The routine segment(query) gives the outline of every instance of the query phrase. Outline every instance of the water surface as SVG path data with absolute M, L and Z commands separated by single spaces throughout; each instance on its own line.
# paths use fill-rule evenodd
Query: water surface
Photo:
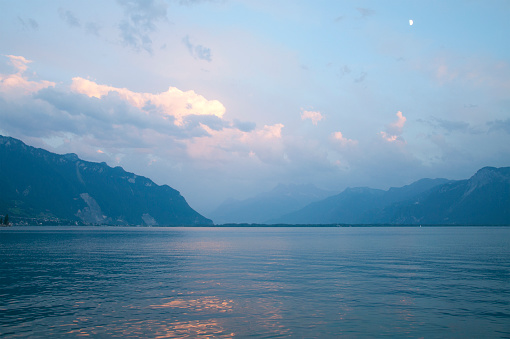
M 510 337 L 510 228 L 497 227 L 315 228 L 159 228 L 82 227 L 14 227 L 0 229 L 0 337 L 72 337 L 86 335 L 97 337 L 143 337 L 176 338 L 190 337 L 313 338 L 343 337 L 350 338 L 381 336 L 418 338 L 467 337 Z

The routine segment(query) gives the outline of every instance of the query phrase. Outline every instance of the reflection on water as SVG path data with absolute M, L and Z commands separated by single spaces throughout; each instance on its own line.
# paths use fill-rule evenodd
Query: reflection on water
M 189 311 L 203 311 L 226 312 L 232 310 L 232 300 L 228 301 L 223 301 L 215 297 L 201 297 L 203 298 L 186 300 L 182 299 L 174 299 L 170 301 L 160 305 L 151 305 L 151 307 L 156 309 L 165 308 L 178 308 L 185 309 Z
M 94 337 L 99 336 L 132 338 L 135 337 L 168 338 L 195 338 L 199 337 L 222 338 L 231 338 L 235 336 L 235 333 L 226 334 L 224 329 L 214 320 L 198 320 L 181 322 L 177 321 L 173 322 L 154 320 L 147 320 L 143 321 L 128 319 L 128 320 L 115 322 L 107 326 L 83 327 L 64 332 L 65 335 L 82 336 L 90 336 Z M 76 324 L 69 324 L 70 327 Z M 58 333 L 52 333 L 54 336 Z
M 510 228 L 241 228 L 40 228 L 14 227 L 0 231 L 0 337 L 59 337 L 63 336 L 185 338 L 207 337 L 216 338 L 245 337 L 362 337 L 385 336 L 410 337 L 510 337 Z

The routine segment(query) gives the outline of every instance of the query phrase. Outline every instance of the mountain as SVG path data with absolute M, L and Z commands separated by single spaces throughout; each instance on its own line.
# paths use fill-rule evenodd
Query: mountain
M 298 211 L 283 216 L 283 217 L 272 220 L 273 223 L 308 224 L 320 224 L 343 223 L 363 224 L 388 222 L 382 220 L 379 216 L 384 208 L 400 201 L 405 201 L 438 186 L 450 182 L 446 179 L 422 179 L 409 185 L 398 188 L 393 187 L 386 191 L 382 190 L 363 187 L 359 188 L 348 188 L 339 194 L 327 198 L 310 204 Z
M 232 223 L 264 223 L 288 213 L 298 210 L 311 202 L 320 200 L 334 193 L 333 192 L 322 190 L 310 184 L 302 185 L 287 185 L 279 184 L 271 191 L 262 193 L 254 197 L 242 201 L 234 200 L 227 200 L 209 215 L 217 224 Z
M 271 221 L 275 223 L 302 224 L 424 224 L 451 225 L 461 224 L 474 225 L 510 225 L 510 167 L 498 168 L 486 167 L 481 169 L 469 179 L 455 181 L 443 179 L 423 179 L 409 185 L 398 188 L 391 188 L 387 191 L 367 188 L 348 188 L 339 194 L 306 206 L 300 210 Z
M 484 167 L 469 179 L 450 182 L 436 187 L 429 191 L 412 199 L 389 206 L 382 211 L 381 218 L 394 223 L 451 224 L 498 225 L 510 225 L 510 167 L 497 168 L 491 167 Z
M 192 209 L 178 191 L 166 185 L 157 185 L 150 179 L 127 172 L 120 167 L 111 168 L 105 163 L 83 161 L 75 154 L 60 155 L 26 145 L 22 141 L 8 137 L 0 136 L 0 213 L 8 213 L 10 217 L 62 219 L 92 224 L 137 225 L 180 225 L 211 224 L 212 222 Z

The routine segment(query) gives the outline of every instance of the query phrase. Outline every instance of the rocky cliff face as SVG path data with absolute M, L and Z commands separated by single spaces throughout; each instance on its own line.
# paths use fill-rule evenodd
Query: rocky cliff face
M 76 154 L 59 155 L 40 149 L 28 146 L 19 140 L 12 138 L 0 136 L 0 210 L 4 210 L 12 216 L 27 217 L 46 217 L 73 220 L 94 224 L 135 225 L 181 225 L 212 224 L 211 220 L 205 218 L 191 208 L 179 192 L 166 185 L 159 186 L 147 178 L 124 171 L 121 167 L 112 168 L 104 163 L 97 163 L 80 160 Z

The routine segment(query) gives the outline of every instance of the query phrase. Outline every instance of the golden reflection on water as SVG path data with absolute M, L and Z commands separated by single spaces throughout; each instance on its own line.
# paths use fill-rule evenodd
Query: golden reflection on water
M 173 320 L 154 320 L 126 319 L 124 320 L 116 319 L 103 326 L 87 326 L 87 323 L 90 319 L 83 317 L 79 317 L 75 319 L 70 323 L 61 325 L 75 328 L 66 332 L 66 334 L 77 336 L 91 336 L 106 335 L 112 337 L 142 337 L 165 338 L 232 338 L 236 334 L 226 330 L 224 325 L 220 324 L 219 320 L 214 318 L 194 320 L 175 319 L 175 315 L 169 314 L 168 317 L 173 317 Z M 183 297 L 175 298 L 166 298 L 162 299 L 163 303 L 148 306 L 150 309 L 159 310 L 176 308 L 181 310 L 180 315 L 185 317 L 191 314 L 197 314 L 201 315 L 208 314 L 212 316 L 215 314 L 229 312 L 233 309 L 234 300 L 223 300 L 214 296 L 205 296 L 188 299 Z M 127 308 L 139 308 L 131 305 Z M 154 315 L 161 316 L 161 313 Z
M 125 337 L 123 338 L 136 337 L 169 338 L 194 338 L 198 337 L 205 338 L 231 338 L 236 335 L 233 333 L 225 333 L 225 329 L 214 319 L 207 319 L 203 320 L 181 321 L 172 322 L 153 320 L 130 320 L 121 322 L 117 321 L 107 326 L 100 326 L 76 329 L 66 332 L 66 334 L 71 334 L 75 336 L 91 336 L 106 335 L 112 337 Z
M 194 338 L 198 336 L 206 338 L 210 337 L 213 338 L 230 338 L 235 336 L 235 333 L 225 334 L 224 328 L 215 321 L 211 319 L 212 320 L 198 320 L 183 322 L 177 322 L 172 324 L 172 328 L 170 328 L 165 331 L 160 331 L 156 334 L 155 338 Z
M 231 311 L 233 306 L 233 300 L 222 300 L 216 297 L 212 296 L 206 296 L 201 298 L 193 299 L 183 299 L 165 298 L 168 299 L 172 299 L 172 300 L 163 304 L 157 305 L 151 305 L 150 307 L 155 309 L 168 308 L 177 308 L 186 309 L 192 311 L 205 311 L 226 312 Z
M 291 329 L 283 324 L 284 318 L 281 312 L 281 302 L 255 299 L 250 302 L 241 304 L 214 296 L 197 296 L 192 293 L 171 298 L 163 298 L 160 303 L 152 304 L 142 308 L 132 305 L 123 307 L 144 310 L 154 310 L 142 315 L 150 319 L 130 318 L 124 319 L 106 314 L 102 325 L 91 326 L 91 319 L 84 317 L 77 317 L 69 323 L 61 325 L 67 328 L 66 334 L 74 336 L 95 337 L 100 336 L 130 338 L 146 337 L 159 338 L 231 338 L 237 335 L 242 335 L 257 333 L 261 335 L 287 336 L 292 335 Z M 253 319 L 235 317 L 234 322 L 229 316 L 219 315 L 234 311 L 234 307 L 236 313 L 245 314 L 253 313 L 258 315 Z M 244 326 L 230 326 L 240 321 L 244 322 Z

